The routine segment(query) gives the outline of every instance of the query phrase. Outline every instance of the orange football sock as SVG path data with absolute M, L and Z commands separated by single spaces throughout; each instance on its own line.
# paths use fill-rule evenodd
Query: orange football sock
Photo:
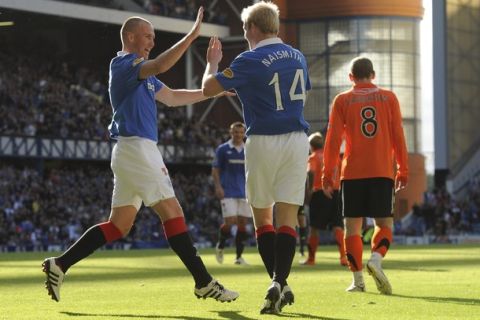
M 363 267 L 362 264 L 363 245 L 362 240 L 360 235 L 354 235 L 346 238 L 345 241 L 345 245 L 348 262 L 349 269 L 353 272 L 357 271 L 361 271 Z
M 310 235 L 308 239 L 308 260 L 313 261 L 315 261 L 315 256 L 317 249 L 319 241 L 319 237 L 315 235 Z
M 337 228 L 335 230 L 335 237 L 337 244 L 340 256 L 341 257 L 345 256 L 346 255 L 345 248 L 345 244 L 344 233 L 343 229 Z
M 391 228 L 385 227 L 379 228 L 377 227 L 372 238 L 371 244 L 372 252 L 377 252 L 383 256 L 383 258 L 386 254 L 392 242 L 392 232 Z

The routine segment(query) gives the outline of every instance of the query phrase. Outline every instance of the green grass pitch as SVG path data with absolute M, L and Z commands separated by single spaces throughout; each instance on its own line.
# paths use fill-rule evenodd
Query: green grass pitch
M 251 266 L 233 266 L 234 248 L 226 249 L 225 264 L 217 265 L 212 249 L 200 250 L 209 271 L 226 286 L 240 292 L 240 297 L 233 303 L 222 303 L 209 299 L 197 299 L 193 293 L 193 281 L 177 257 L 169 250 L 100 251 L 71 268 L 62 288 L 60 303 L 51 300 L 44 288 L 44 275 L 41 271 L 41 262 L 50 253 L 0 253 L 0 319 L 68 319 L 73 320 L 102 319 L 271 319 L 275 318 L 292 319 L 325 319 L 329 320 L 394 319 L 480 319 L 480 249 L 478 245 L 454 245 L 442 246 L 394 246 L 383 263 L 393 288 L 393 296 L 384 296 L 379 294 L 372 279 L 365 273 L 367 293 L 348 293 L 344 291 L 351 281 L 351 275 L 347 268 L 339 266 L 336 249 L 332 246 L 319 246 L 316 266 L 300 266 L 296 255 L 289 282 L 295 294 L 296 301 L 294 305 L 285 307 L 281 315 L 260 315 L 259 311 L 267 288 L 270 282 L 255 248 L 249 248 L 244 256 Z M 365 251 L 364 264 L 369 257 Z

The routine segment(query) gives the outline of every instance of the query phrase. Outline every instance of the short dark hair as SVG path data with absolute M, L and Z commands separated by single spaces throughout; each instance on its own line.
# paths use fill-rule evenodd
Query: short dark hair
M 365 57 L 356 57 L 358 58 L 354 58 L 351 62 L 351 73 L 355 79 L 365 79 L 370 78 L 370 76 L 375 74 L 375 72 L 373 68 L 373 64 L 371 60 Z
M 309 141 L 310 145 L 313 149 L 314 150 L 322 149 L 324 145 L 324 142 L 322 134 L 319 132 L 315 132 L 309 136 Z

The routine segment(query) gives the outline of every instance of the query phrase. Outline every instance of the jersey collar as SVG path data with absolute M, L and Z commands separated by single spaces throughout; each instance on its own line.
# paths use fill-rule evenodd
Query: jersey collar
M 376 88 L 377 86 L 375 84 L 371 83 L 356 83 L 358 84 L 354 84 L 354 88 Z
M 130 53 L 126 52 L 127 51 L 118 51 L 117 54 L 117 56 L 122 56 L 122 57 Z
M 353 86 L 353 92 L 357 94 L 367 94 L 379 91 L 379 89 L 375 84 L 371 83 L 358 83 Z
M 235 146 L 233 143 L 232 139 L 231 138 L 229 141 L 228 139 L 228 144 L 230 148 L 234 148 L 239 152 L 241 152 L 242 151 L 244 147 L 244 143 L 243 143 L 239 146 Z
M 258 42 L 254 49 L 256 49 L 260 47 L 268 45 L 275 44 L 283 43 L 283 42 L 280 38 L 276 37 L 272 38 L 269 38 L 262 40 Z

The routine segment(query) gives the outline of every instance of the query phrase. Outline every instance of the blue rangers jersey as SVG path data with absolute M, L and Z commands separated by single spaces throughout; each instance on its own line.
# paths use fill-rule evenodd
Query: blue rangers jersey
M 311 89 L 305 57 L 300 51 L 282 42 L 280 38 L 271 38 L 259 42 L 253 50 L 243 52 L 233 60 L 229 68 L 214 75 L 226 91 L 234 88 L 242 104 L 245 123 L 247 127 L 246 135 L 277 135 L 297 131 L 307 131 L 309 126 L 303 116 L 303 110 L 306 98 L 306 91 Z
M 143 80 L 139 80 L 139 74 L 140 66 L 144 63 L 144 59 L 135 54 L 131 54 L 124 52 L 118 52 L 117 57 L 113 58 L 110 64 L 109 83 L 109 89 L 110 99 L 113 110 L 113 117 L 109 129 L 111 138 L 115 139 L 119 136 L 136 136 L 146 138 L 158 142 L 157 109 L 155 101 L 155 93 L 161 89 L 163 85 L 155 76 L 151 76 Z
M 244 147 L 239 148 L 234 146 L 231 140 L 230 140 L 222 144 L 217 148 L 214 160 L 212 166 L 219 169 L 220 177 L 220 182 L 224 191 L 225 198 L 246 198 L 245 187 L 245 160 Z

